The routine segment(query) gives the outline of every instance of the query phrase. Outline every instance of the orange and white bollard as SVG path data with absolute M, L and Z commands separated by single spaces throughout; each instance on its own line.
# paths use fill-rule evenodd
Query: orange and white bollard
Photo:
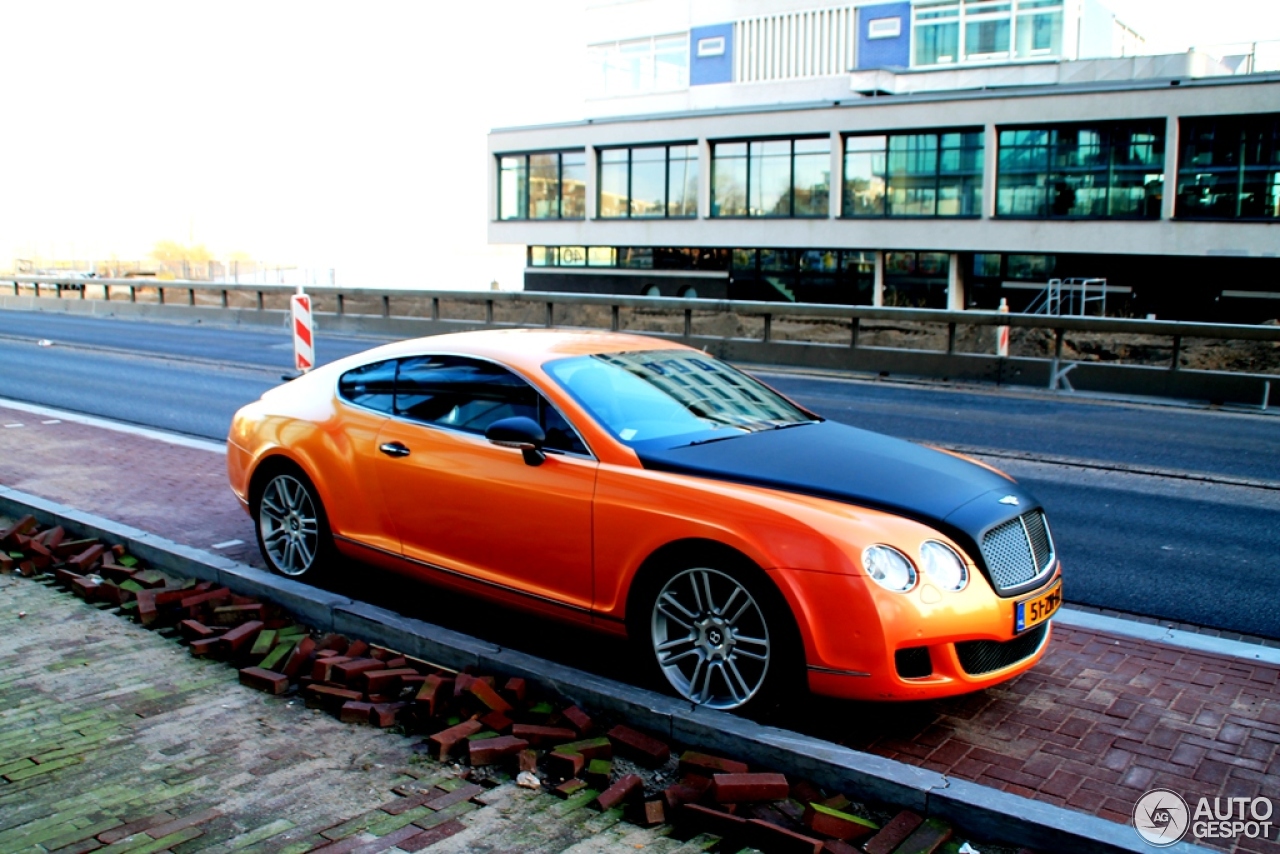
M 1010 326 L 999 326 L 997 329 L 997 355 L 1002 358 L 1009 356 L 1009 346 Z M 1009 313 L 1009 309 L 1006 298 L 1002 298 L 999 306 L 998 311 L 1005 314 Z
M 303 293 L 300 286 L 298 292 L 291 297 L 295 366 L 296 370 L 304 373 L 313 368 L 315 363 L 312 306 L 310 296 Z

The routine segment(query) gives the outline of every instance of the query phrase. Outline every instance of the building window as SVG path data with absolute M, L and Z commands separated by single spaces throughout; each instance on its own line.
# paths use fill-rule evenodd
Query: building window
M 686 32 L 674 34 L 598 44 L 588 47 L 592 71 L 591 97 L 616 97 L 686 89 L 689 85 L 689 36 Z
M 711 216 L 718 217 L 826 217 L 829 207 L 830 159 L 830 138 L 764 140 L 713 144 L 712 154 L 712 195 Z
M 500 220 L 533 219 L 581 219 L 585 217 L 586 162 L 584 151 L 565 151 L 507 155 L 499 155 L 499 194 L 498 207 Z
M 1064 0 L 920 0 L 913 4 L 914 66 L 931 66 L 951 64 L 987 62 L 1014 58 L 1061 57 Z
M 1274 220 L 1280 218 L 1280 113 L 1245 116 L 1227 116 L 1181 119 L 1181 149 L 1175 215 L 1180 218 Z
M 1147 121 L 1004 129 L 999 131 L 999 165 L 996 213 L 1000 216 L 1030 218 L 1102 218 L 1159 219 L 1163 192 L 1164 121 Z
M 697 213 L 697 197 L 699 170 L 697 145 L 689 144 L 678 145 L 604 149 L 599 152 L 598 181 L 599 185 L 598 214 L 599 218 L 695 217 Z
M 980 128 L 930 133 L 858 136 L 845 137 L 844 188 L 843 214 L 847 217 L 901 216 L 980 216 L 984 141 Z

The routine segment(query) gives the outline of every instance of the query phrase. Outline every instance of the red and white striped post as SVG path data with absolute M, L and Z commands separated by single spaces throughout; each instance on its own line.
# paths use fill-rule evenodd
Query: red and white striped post
M 1008 357 L 1009 353 L 1010 326 L 997 326 L 997 355 L 1000 357 Z M 1006 298 L 1002 298 L 998 307 L 998 311 L 1005 314 L 1009 313 L 1009 309 Z
M 310 295 L 304 294 L 300 285 L 297 293 L 291 297 L 291 306 L 295 363 L 296 370 L 304 373 L 313 368 L 315 363 L 312 306 Z

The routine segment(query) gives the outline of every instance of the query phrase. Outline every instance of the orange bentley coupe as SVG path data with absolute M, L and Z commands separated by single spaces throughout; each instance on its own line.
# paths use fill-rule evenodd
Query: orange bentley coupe
M 656 679 L 689 702 L 726 710 L 758 705 L 802 685 L 824 696 L 884 700 L 936 698 L 986 688 L 1031 668 L 1047 648 L 1051 617 L 1061 602 L 1061 571 L 1043 509 L 1007 475 L 963 457 L 823 419 L 705 352 L 658 339 L 607 332 L 508 329 L 443 335 L 394 343 L 326 365 L 272 390 L 236 413 L 227 443 L 230 486 L 255 522 L 261 551 L 273 571 L 302 580 L 359 567 L 338 557 L 394 569 L 439 585 L 629 638 Z

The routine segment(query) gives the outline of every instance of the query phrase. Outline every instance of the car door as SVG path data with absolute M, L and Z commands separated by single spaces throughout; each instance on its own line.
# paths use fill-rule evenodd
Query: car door
M 379 432 L 379 484 L 401 540 L 404 557 L 542 600 L 553 600 L 586 612 L 592 605 L 591 523 L 597 464 L 568 423 L 527 381 L 501 366 L 484 360 L 453 356 L 403 358 L 398 364 L 394 413 Z M 540 422 L 548 436 L 545 461 L 531 466 L 519 450 L 496 446 L 483 437 L 485 429 L 495 420 L 522 414 Z

